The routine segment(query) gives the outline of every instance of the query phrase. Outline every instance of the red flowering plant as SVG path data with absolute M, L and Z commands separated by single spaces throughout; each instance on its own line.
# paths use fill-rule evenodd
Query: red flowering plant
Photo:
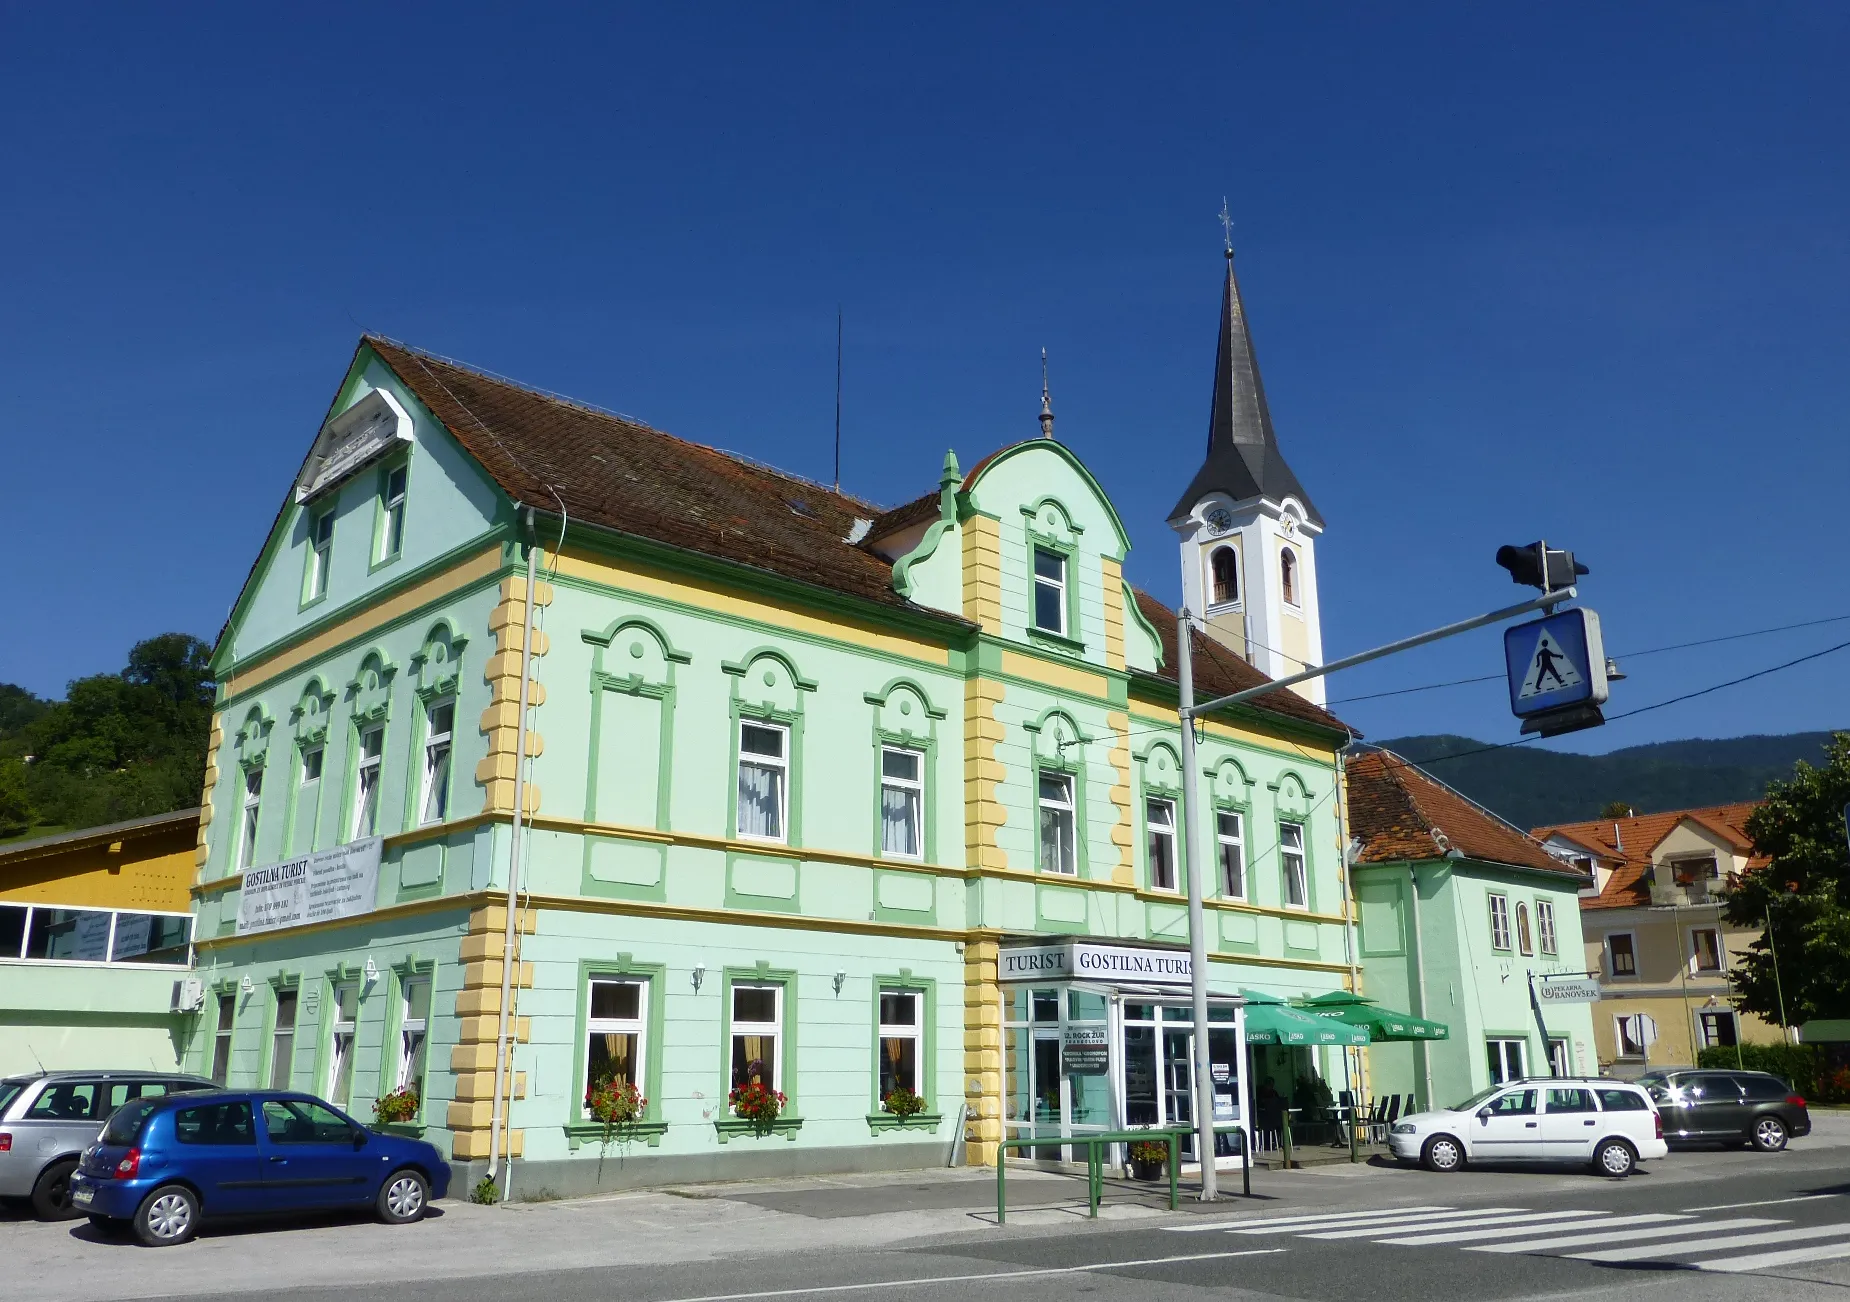
M 604 1123 L 607 1129 L 624 1127 L 641 1119 L 645 1114 L 647 1099 L 633 1083 L 614 1078 L 596 1082 L 587 1093 L 585 1106 L 593 1118 Z
M 926 1100 L 908 1087 L 898 1086 L 883 1099 L 883 1106 L 888 1113 L 902 1118 L 916 1115 L 926 1110 Z
M 401 1087 L 374 1100 L 373 1107 L 376 1121 L 383 1124 L 409 1122 L 417 1116 L 420 1100 L 416 1092 L 409 1087 Z
M 767 1133 L 787 1103 L 786 1095 L 756 1080 L 733 1086 L 728 1097 L 728 1104 L 738 1117 L 751 1123 L 759 1133 Z

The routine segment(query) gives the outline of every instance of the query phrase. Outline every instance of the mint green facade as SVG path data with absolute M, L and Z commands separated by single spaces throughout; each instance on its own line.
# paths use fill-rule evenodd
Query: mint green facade
M 1073 454 L 1049 439 L 1007 449 L 964 476 L 950 462 L 938 517 L 889 539 L 868 538 L 912 606 L 877 603 L 578 522 L 541 513 L 525 786 L 511 1101 L 498 1151 L 513 1150 L 515 1197 L 669 1180 L 992 1160 L 995 1140 L 1035 1122 L 1005 1061 L 1009 988 L 997 978 L 997 946 L 1040 935 L 1084 936 L 1161 947 L 1187 943 L 1179 835 L 1168 879 L 1152 837 L 1152 800 L 1196 821 L 1204 850 L 1213 989 L 1299 996 L 1346 988 L 1352 977 L 1333 728 L 1258 711 L 1231 712 L 1201 737 L 1202 809 L 1182 810 L 1174 684 L 1161 676 L 1161 643 L 1120 575 L 1128 542 L 1112 505 Z M 194 1021 L 186 1063 L 204 1070 L 216 1050 L 218 997 L 231 998 L 229 1080 L 331 1095 L 363 1120 L 380 1094 L 413 1084 L 419 1129 L 475 1177 L 489 1158 L 526 603 L 524 506 L 517 505 L 424 403 L 416 383 L 363 344 L 333 414 L 381 388 L 407 417 L 389 451 L 281 515 L 219 647 L 220 704 L 197 900 L 198 966 L 209 1010 Z M 312 926 L 238 935 L 241 873 L 371 835 L 384 838 L 372 909 Z M 595 1070 L 620 1070 L 648 1099 L 641 1121 L 613 1135 L 584 1108 Z M 787 1097 L 782 1117 L 757 1134 L 726 1103 L 743 1054 Z M 1071 864 L 1045 849 L 1047 781 L 1070 794 Z M 1036 617 L 1036 549 L 1062 563 L 1061 618 Z M 924 1097 L 924 1112 L 903 1120 L 882 1107 L 881 1081 L 902 1080 Z M 401 542 L 383 556 L 393 469 L 405 468 Z M 883 790 L 885 751 L 916 758 L 914 785 Z M 1275 1070 L 1344 1076 L 1340 1054 L 1314 1062 L 1305 1050 Z M 441 798 L 432 798 L 433 738 L 453 719 Z M 1223 874 L 1219 846 L 1237 818 L 1236 879 Z M 1578 953 L 1577 912 L 1558 911 L 1565 953 Z M 421 1075 L 410 1025 L 428 987 Z M 317 518 L 333 510 L 332 548 L 317 556 Z M 253 775 L 259 775 L 253 853 L 245 854 Z M 781 738 L 775 764 L 760 763 L 765 736 Z M 277 1026 L 293 995 L 294 1035 Z
M 1503 1079 L 1522 1075 L 1599 1074 L 1590 1003 L 1551 1004 L 1538 1016 L 1530 997 L 1531 978 L 1584 974 L 1577 888 L 1563 876 L 1469 859 L 1442 859 L 1355 866 L 1359 943 L 1365 993 L 1383 1006 L 1447 1024 L 1451 1035 L 1444 1041 L 1371 1045 L 1369 1049 L 1370 1087 L 1375 1096 L 1413 1093 L 1421 1107 L 1448 1107 Z M 1492 897 L 1500 898 L 1507 927 L 1493 921 Z M 1552 910 L 1552 929 L 1542 925 L 1546 910 Z

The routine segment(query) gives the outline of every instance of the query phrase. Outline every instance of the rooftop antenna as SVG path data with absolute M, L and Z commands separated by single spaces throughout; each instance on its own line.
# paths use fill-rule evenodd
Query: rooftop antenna
M 1039 420 L 1042 438 L 1053 439 L 1054 416 L 1052 412 L 1048 385 L 1047 350 L 1043 346 L 1041 353 L 1043 380 L 1043 402 Z
M 842 394 L 842 355 L 843 319 L 842 308 L 838 303 L 838 315 L 835 420 L 834 464 L 834 490 L 839 494 L 841 478 L 841 416 Z

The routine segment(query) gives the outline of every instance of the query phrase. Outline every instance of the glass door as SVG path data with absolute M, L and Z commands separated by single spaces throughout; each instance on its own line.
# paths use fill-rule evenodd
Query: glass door
M 1193 1098 L 1193 1029 L 1168 1025 L 1163 1027 L 1163 1078 L 1165 1098 L 1164 1125 L 1185 1127 L 1193 1124 L 1192 1102 Z M 1191 1133 L 1180 1140 L 1180 1151 L 1183 1161 L 1196 1161 L 1195 1136 Z

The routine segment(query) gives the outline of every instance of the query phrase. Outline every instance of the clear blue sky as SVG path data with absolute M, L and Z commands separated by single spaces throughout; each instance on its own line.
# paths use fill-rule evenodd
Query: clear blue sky
M 887 504 L 928 488 L 948 445 L 966 461 L 1036 429 L 1039 348 L 1049 348 L 1059 432 L 1108 484 L 1134 534 L 1133 579 L 1173 597 L 1178 563 L 1162 516 L 1199 461 L 1207 418 L 1220 264 L 1217 210 L 1230 197 L 1249 311 L 1282 444 L 1330 524 L 1319 551 L 1329 657 L 1520 598 L 1490 554 L 1541 535 L 1574 547 L 1595 571 L 1582 589 L 1620 651 L 1850 612 L 1843 503 L 1850 484 L 1849 10 L 1842 6 L 1218 6 L 1121 9 L 861 6 L 314 7 L 9 6 L 0 17 L 0 231 L 7 270 L 0 292 L 0 487 L 15 548 L 5 579 L 0 678 L 55 694 L 71 676 L 118 668 L 131 641 L 168 628 L 215 636 L 364 327 L 824 479 L 830 468 L 835 307 L 847 314 L 845 487 Z M 1758 683 L 1570 739 L 1594 750 L 1661 738 L 1850 725 L 1850 651 Z M 1849 639 L 1850 622 L 1632 662 L 1612 708 L 1640 705 Z M 1431 730 L 1514 737 L 1498 683 L 1339 706 L 1369 736 Z M 1335 698 L 1499 670 L 1497 634 L 1483 633 L 1336 679 Z

